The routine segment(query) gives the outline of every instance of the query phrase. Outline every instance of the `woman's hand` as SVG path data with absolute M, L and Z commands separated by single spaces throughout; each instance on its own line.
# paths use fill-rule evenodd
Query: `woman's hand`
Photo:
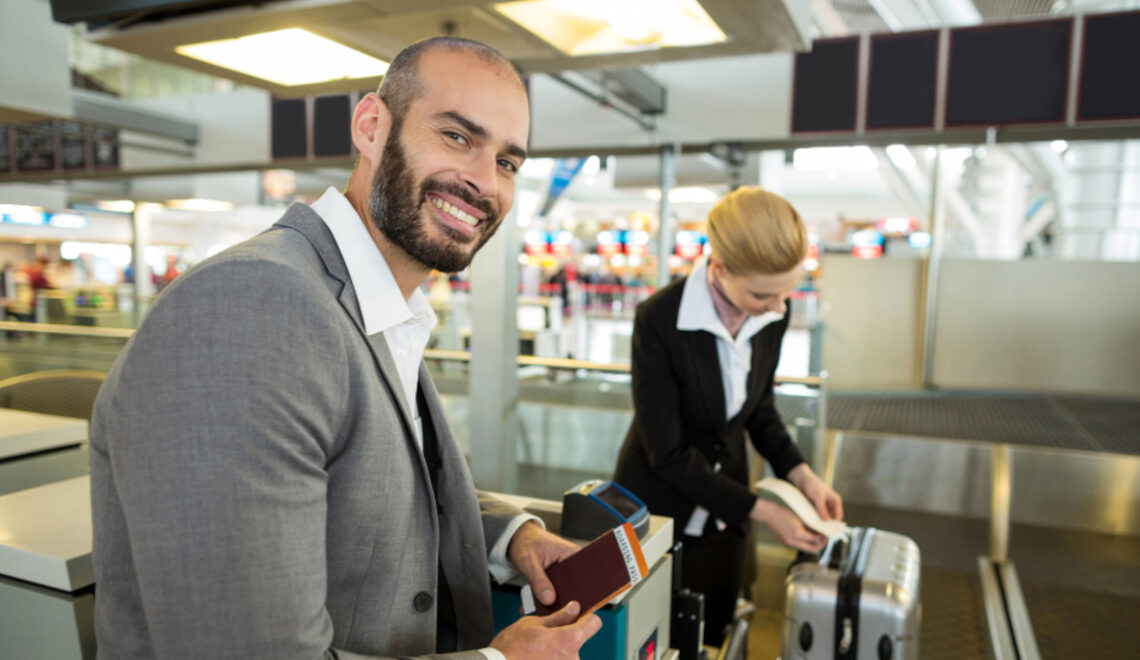
M 755 521 L 766 524 L 784 545 L 811 553 L 819 553 L 825 545 L 826 541 L 825 537 L 812 531 L 805 526 L 799 517 L 789 509 L 777 503 L 758 498 L 749 516 Z
M 788 473 L 787 480 L 797 487 L 809 500 L 823 520 L 843 520 L 843 512 L 842 499 L 836 491 L 824 483 L 811 469 L 806 463 L 801 463 Z

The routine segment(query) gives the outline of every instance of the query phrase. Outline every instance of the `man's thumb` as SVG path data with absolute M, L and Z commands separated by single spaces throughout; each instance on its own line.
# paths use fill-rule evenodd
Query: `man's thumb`
M 543 623 L 548 627 L 557 627 L 567 625 L 575 621 L 581 611 L 581 607 L 577 601 L 572 601 L 561 609 L 545 617 Z

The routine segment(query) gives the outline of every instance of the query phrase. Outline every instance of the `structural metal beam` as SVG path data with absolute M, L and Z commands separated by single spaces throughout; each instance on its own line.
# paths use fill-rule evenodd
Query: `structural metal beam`
M 73 87 L 71 91 L 74 118 L 79 121 L 150 134 L 180 141 L 190 145 L 196 145 L 199 138 L 199 128 L 198 124 L 184 118 L 143 108 L 125 101 L 106 95 Z
M 280 169 L 307 170 L 321 168 L 351 168 L 354 162 L 352 158 L 336 157 L 293 162 L 252 161 L 232 163 L 130 170 L 63 173 L 14 173 L 7 176 L 0 175 L 0 183 L 41 183 L 66 180 L 122 179 Z M 865 135 L 793 137 L 775 140 L 734 141 L 745 152 L 773 150 L 785 151 L 803 148 L 834 146 L 888 146 L 894 144 L 917 145 L 968 145 L 985 144 L 987 140 L 986 129 L 957 129 L 950 131 L 877 132 Z M 1061 138 L 1069 141 L 1094 140 L 1099 141 L 1140 139 L 1140 122 L 1108 126 L 1043 127 L 1021 126 L 998 129 L 994 138 L 997 143 L 1020 142 L 1046 142 Z M 530 151 L 529 158 L 563 158 L 589 156 L 659 156 L 664 145 L 602 145 L 537 148 Z M 680 153 L 691 154 L 710 153 L 724 141 L 683 143 L 674 145 Z

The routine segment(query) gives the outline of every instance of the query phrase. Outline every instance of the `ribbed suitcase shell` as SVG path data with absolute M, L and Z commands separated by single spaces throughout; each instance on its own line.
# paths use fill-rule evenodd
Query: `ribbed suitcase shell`
M 920 552 L 914 541 L 903 535 L 871 528 L 849 528 L 850 543 L 833 542 L 818 557 L 805 555 L 790 567 L 785 583 L 785 614 L 782 636 L 782 660 L 840 659 L 845 660 L 917 660 L 921 614 L 920 595 Z M 847 644 L 836 644 L 845 638 Z M 851 600 L 851 608 L 844 605 Z

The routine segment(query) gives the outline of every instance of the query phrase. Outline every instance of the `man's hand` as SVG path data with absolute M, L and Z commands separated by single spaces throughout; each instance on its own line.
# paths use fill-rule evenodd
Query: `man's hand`
M 549 605 L 555 601 L 556 594 L 553 586 L 545 572 L 545 568 L 556 562 L 577 552 L 580 548 L 575 544 L 549 532 L 533 521 L 528 521 L 520 526 L 510 541 L 507 554 L 512 563 L 528 580 L 535 595 L 542 604 Z
M 779 504 L 762 499 L 758 499 L 752 510 L 750 516 L 754 521 L 766 524 L 784 545 L 811 553 L 818 553 L 824 548 L 826 541 L 825 537 L 807 528 L 799 517 L 789 509 Z
M 787 478 L 794 485 L 803 493 L 815 508 L 822 520 L 843 520 L 843 510 L 841 497 L 835 490 L 825 484 L 811 469 L 806 463 L 801 463 L 789 472 Z
M 500 631 L 490 643 L 490 647 L 500 651 L 509 660 L 531 660 L 537 658 L 556 660 L 578 658 L 578 652 L 582 645 L 601 628 L 602 622 L 596 615 L 590 614 L 575 622 L 580 610 L 579 604 L 575 601 L 558 611 L 544 617 L 526 616 Z

